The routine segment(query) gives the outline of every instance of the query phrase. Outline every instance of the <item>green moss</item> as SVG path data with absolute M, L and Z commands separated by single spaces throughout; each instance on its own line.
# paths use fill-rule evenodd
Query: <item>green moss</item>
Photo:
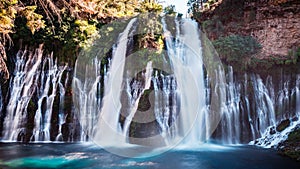
M 298 142 L 300 145 L 300 129 L 298 129 L 290 133 L 288 137 L 288 141 L 293 142 Z
M 284 155 L 285 155 L 291 158 L 296 159 L 297 159 L 297 161 L 300 156 L 300 151 L 296 151 L 290 150 L 285 152 L 284 151 Z
M 288 139 L 282 143 L 281 144 L 279 149 L 279 153 L 281 154 L 297 160 L 300 161 L 300 129 L 298 126 L 298 128 L 290 133 L 289 132 Z

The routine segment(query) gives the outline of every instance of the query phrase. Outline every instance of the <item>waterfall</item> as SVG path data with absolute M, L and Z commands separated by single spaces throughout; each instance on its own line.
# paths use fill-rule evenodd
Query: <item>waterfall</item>
M 297 76 L 296 87 L 296 93 L 295 91 L 296 95 L 296 113 L 298 113 L 299 115 L 300 111 L 300 75 Z
M 94 58 L 89 65 L 83 65 L 84 67 L 80 67 L 82 71 L 78 72 L 77 68 L 82 65 L 77 61 L 75 67 L 73 81 L 73 89 L 74 93 L 73 98 L 77 98 L 73 100 L 76 108 L 78 108 L 77 112 L 80 112 L 79 117 L 79 121 L 81 126 L 83 130 L 80 135 L 80 141 L 87 141 L 89 140 L 88 136 L 94 136 L 94 126 L 96 125 L 98 113 L 100 110 L 101 103 L 100 96 L 97 94 L 101 87 L 100 82 L 100 71 L 101 67 L 100 64 L 101 60 Z M 106 75 L 106 71 L 104 71 L 104 76 Z
M 62 74 L 67 67 L 66 65 L 63 69 L 58 68 L 57 63 L 54 63 L 53 59 L 54 58 L 50 57 L 42 61 L 44 62 L 41 74 L 40 83 L 43 84 L 38 90 L 38 108 L 35 114 L 34 120 L 35 126 L 33 130 L 33 135 L 34 135 L 33 139 L 36 141 L 50 141 L 50 127 L 53 105 L 54 101 L 57 91 L 57 90 L 59 86 L 61 97 L 65 96 L 64 95 L 64 88 L 62 84 L 61 83 Z M 51 92 L 49 96 L 49 94 L 50 90 Z M 48 67 L 48 69 L 45 68 Z M 45 104 L 45 106 L 42 105 Z M 50 89 L 51 86 L 51 91 Z
M 18 140 L 18 134 L 23 134 L 24 135 L 26 131 L 25 127 L 27 120 L 27 107 L 36 87 L 35 87 L 37 79 L 38 81 L 37 71 L 42 61 L 42 50 L 38 50 L 33 54 L 28 51 L 21 52 L 21 50 L 17 55 L 15 64 L 14 77 L 11 81 L 10 84 L 11 93 L 10 91 L 10 99 L 6 109 L 7 113 L 4 122 L 4 129 L 3 131 L 4 133 L 3 140 L 14 141 Z M 29 55 L 27 59 L 27 54 Z
M 262 81 L 262 80 L 258 75 L 256 76 L 254 75 L 250 78 L 252 78 L 254 89 L 254 93 L 255 97 L 254 98 L 257 116 L 258 123 L 256 123 L 256 128 L 260 133 L 261 136 L 264 133 L 268 126 L 277 124 L 276 123 L 274 107 L 274 103 L 270 97 L 270 94 L 268 90 Z
M 240 105 L 241 100 L 240 99 L 241 86 L 239 84 L 235 84 L 233 75 L 233 71 L 232 67 L 229 67 L 227 80 L 226 91 L 227 94 L 226 103 L 222 108 L 223 112 L 223 117 L 221 121 L 222 127 L 222 133 L 227 133 L 222 135 L 222 142 L 231 144 L 240 142 L 240 134 L 242 125 L 240 121 L 241 112 Z
M 132 19 L 128 24 L 124 31 L 119 35 L 118 41 L 113 47 L 112 58 L 107 71 L 103 76 L 97 73 L 96 69 L 100 69 L 95 62 L 101 62 L 93 60 L 90 65 L 79 65 L 77 60 L 76 68 L 80 67 L 84 71 L 80 72 L 75 68 L 75 75 L 73 81 L 73 87 L 75 95 L 75 103 L 80 107 L 76 110 L 80 112 L 79 119 L 82 127 L 85 132 L 84 137 L 88 136 L 92 137 L 95 142 L 105 146 L 120 146 L 128 143 L 139 144 L 154 146 L 171 145 L 183 139 L 183 145 L 196 145 L 207 140 L 212 133 L 215 123 L 209 119 L 214 118 L 209 112 L 209 97 L 206 79 L 204 71 L 200 36 L 196 22 L 189 20 L 176 21 L 177 33 L 175 42 L 170 36 L 166 36 L 167 52 L 171 65 L 173 73 L 166 74 L 153 65 L 151 61 L 147 63 L 140 77 L 130 77 L 132 74 L 130 66 L 130 55 L 125 59 L 129 42 L 132 37 L 132 33 L 136 19 Z M 219 93 L 219 89 L 224 78 L 220 68 L 218 72 L 212 72 L 219 75 L 214 77 L 219 84 L 214 87 L 213 93 L 221 97 L 227 96 L 225 92 Z M 99 80 L 104 78 L 104 94 L 100 104 L 96 104 L 96 96 Z M 147 106 L 147 103 L 143 103 L 148 96 L 153 100 L 151 111 L 141 112 L 139 106 Z M 167 29 L 164 19 L 163 22 L 165 35 L 170 33 Z M 134 133 L 130 132 L 134 126 Z M 87 139 L 81 138 L 82 142 Z M 145 139 L 148 139 L 145 144 Z
M 13 73 L 7 90 L 4 85 L 0 87 L 0 110 L 3 123 L 2 140 L 31 142 L 46 141 L 93 141 L 104 146 L 121 146 L 133 144 L 159 147 L 163 146 L 172 147 L 180 142 L 183 147 L 195 147 L 204 142 L 215 140 L 223 144 L 231 144 L 248 143 L 271 147 L 286 139 L 288 134 L 300 123 L 295 117 L 299 119 L 300 107 L 300 75 L 296 76 L 282 70 L 279 74 L 272 72 L 268 75 L 253 73 L 238 73 L 229 65 L 225 75 L 223 68 L 214 58 L 212 45 L 207 42 L 194 21 L 182 19 L 174 19 L 174 26 L 167 24 L 167 18 L 162 19 L 162 28 L 166 50 L 160 56 L 163 61 L 159 64 L 168 65 L 169 71 L 163 69 L 166 67 L 159 67 L 156 60 L 140 58 L 132 58 L 136 53 L 141 54 L 134 46 L 143 23 L 138 23 L 139 17 L 130 20 L 116 41 L 104 55 L 93 48 L 85 53 L 86 57 L 79 57 L 75 64 L 74 74 L 70 73 L 67 66 L 60 66 L 53 56 L 44 56 L 41 47 L 34 52 L 27 50 L 17 52 Z M 290 122 L 288 126 L 281 130 L 276 127 L 286 120 Z M 72 92 L 68 83 L 72 79 Z M 73 104 L 77 114 L 73 116 Z M 73 102 L 68 101 L 73 96 Z
M 129 115 L 127 116 L 125 121 L 124 124 L 123 130 L 123 134 L 125 137 L 129 135 L 129 131 L 130 125 L 135 114 L 138 108 L 138 105 L 142 95 L 145 91 L 149 89 L 151 85 L 152 67 L 152 63 L 151 61 L 147 63 L 146 71 L 144 75 L 145 83 L 145 84 L 142 90 L 139 94 L 139 95 L 135 100 L 132 107 L 129 111 Z M 126 143 L 129 140 L 125 140 Z
M 251 136 L 250 139 L 250 140 L 254 140 L 256 137 L 255 131 L 254 128 L 254 119 L 252 119 L 251 112 L 249 97 L 249 93 L 248 88 L 249 88 L 248 79 L 248 75 L 246 74 L 244 74 L 244 88 L 245 92 L 244 93 L 245 107 L 243 112 L 245 113 L 243 114 L 247 114 L 247 119 L 244 123 L 244 127 L 245 126 L 249 123 Z
M 69 77 L 69 73 L 67 73 L 66 78 L 64 83 L 60 82 L 62 81 L 60 80 L 58 81 L 60 97 L 59 99 L 59 103 L 58 126 L 59 126 L 58 131 L 58 135 L 56 137 L 55 141 L 62 141 L 62 125 L 66 122 L 65 117 L 66 119 L 66 116 L 64 112 L 65 97 L 67 85 L 68 85 Z M 61 77 L 59 78 L 61 79 Z
M 62 74 L 67 67 L 58 67 L 56 62 L 55 64 L 52 56 L 43 59 L 43 52 L 41 48 L 39 48 L 34 53 L 27 50 L 23 51 L 19 51 L 16 57 L 15 68 L 13 75 L 13 77 L 10 82 L 10 95 L 8 103 L 6 107 L 6 116 L 4 120 L 3 140 L 12 141 L 50 141 L 50 134 L 52 111 L 54 100 L 57 92 L 58 84 L 60 83 Z M 36 113 L 34 110 L 37 105 Z
M 279 84 L 274 85 L 274 79 L 269 75 L 264 80 L 257 74 L 253 73 L 249 75 L 247 73 L 242 76 L 234 75 L 232 67 L 229 67 L 227 73 L 226 96 L 227 94 L 226 104 L 222 106 L 223 116 L 221 121 L 214 135 L 217 140 L 221 140 L 221 143 L 230 144 L 245 143 L 262 137 L 266 137 L 266 135 L 270 135 L 270 129 L 274 129 L 280 122 L 297 116 L 297 108 L 299 104 L 297 104 L 299 96 L 299 91 L 297 86 L 299 86 L 299 77 L 293 81 L 291 77 L 280 78 L 281 80 Z
M 113 55 L 109 72 L 107 81 L 105 85 L 105 93 L 103 99 L 103 103 L 97 125 L 98 128 L 96 134 L 95 132 L 94 140 L 102 145 L 119 145 L 125 143 L 124 136 L 122 133 L 121 128 L 119 121 L 119 114 L 121 106 L 120 100 L 120 96 L 123 78 L 123 74 L 125 63 L 125 59 L 129 32 L 136 21 L 135 17 L 129 23 L 124 31 L 120 34 L 117 45 L 113 51 Z
M 174 73 L 177 84 L 177 91 L 180 98 L 180 112 L 177 136 L 180 137 L 184 137 L 183 145 L 196 145 L 207 140 L 211 133 L 209 133 L 210 122 L 207 118 L 208 109 L 206 103 L 206 92 L 203 63 L 202 58 L 201 43 L 196 22 L 189 20 L 183 20 L 180 26 L 179 21 L 175 21 L 177 33 L 175 43 L 172 39 L 171 34 L 167 29 L 167 26 L 164 20 L 162 20 L 166 38 L 166 42 L 168 53 Z
M 164 138 L 167 145 L 170 145 L 176 136 L 177 135 L 176 131 L 178 131 L 178 124 L 176 123 L 178 115 L 180 104 L 180 102 L 178 96 L 179 96 L 177 92 L 176 93 L 177 84 L 174 75 L 166 75 L 160 74 L 156 71 L 153 77 L 152 78 L 154 90 L 154 99 L 155 97 L 154 110 L 155 118 L 159 125 L 161 130 L 161 136 Z

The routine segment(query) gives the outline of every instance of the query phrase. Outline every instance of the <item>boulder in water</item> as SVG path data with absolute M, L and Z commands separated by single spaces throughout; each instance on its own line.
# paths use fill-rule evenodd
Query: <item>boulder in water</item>
M 279 125 L 276 127 L 276 131 L 280 132 L 284 130 L 285 129 L 290 126 L 290 120 L 288 119 L 281 121 Z

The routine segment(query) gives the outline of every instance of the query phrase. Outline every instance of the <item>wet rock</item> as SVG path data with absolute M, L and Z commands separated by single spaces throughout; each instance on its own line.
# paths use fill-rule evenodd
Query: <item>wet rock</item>
M 62 140 L 64 141 L 68 141 L 70 136 L 71 136 L 72 132 L 72 124 L 70 123 L 64 123 L 62 126 L 62 132 L 61 130 L 62 134 Z
M 270 134 L 272 135 L 276 133 L 276 131 L 274 127 L 273 127 L 271 128 L 270 129 Z
M 276 131 L 280 132 L 284 130 L 285 129 L 290 126 L 290 120 L 288 119 L 281 121 L 279 125 L 276 127 Z
M 293 122 L 298 120 L 298 117 L 295 117 L 293 118 L 292 119 Z
M 290 157 L 299 161 L 300 161 L 300 125 L 298 125 L 295 130 L 290 133 L 289 132 L 288 138 L 287 140 L 279 144 L 278 148 L 279 154 Z

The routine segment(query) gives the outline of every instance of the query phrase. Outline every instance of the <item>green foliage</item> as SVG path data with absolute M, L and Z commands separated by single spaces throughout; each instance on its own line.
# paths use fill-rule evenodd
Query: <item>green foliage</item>
M 253 57 L 252 59 L 251 57 L 250 63 L 247 64 L 253 69 L 262 68 L 266 70 L 267 70 L 273 67 L 275 63 L 274 61 L 271 61 L 267 59 L 260 59 Z
M 132 1 L 124 0 L 101 0 L 103 1 L 95 0 L 72 0 L 73 3 L 70 4 L 72 8 L 71 12 L 73 15 L 82 16 L 82 17 L 91 19 L 92 18 L 102 19 L 111 18 L 117 18 L 135 15 L 135 14 L 139 13 L 150 12 L 161 12 L 162 10 L 162 5 L 158 4 L 155 0 L 130 0 Z
M 212 5 L 218 1 L 219 0 L 207 0 L 203 5 L 203 9 L 201 10 L 208 10 L 211 8 L 211 4 Z
M 298 60 L 300 57 L 300 47 L 295 47 L 288 52 L 288 56 L 290 59 L 286 60 L 294 64 L 296 64 Z
M 261 45 L 254 38 L 250 36 L 230 35 L 231 36 L 223 37 L 219 38 L 219 39 L 214 41 L 213 44 L 218 52 L 222 58 L 229 62 L 237 62 L 244 61 L 244 59 L 248 57 L 248 58 L 255 54 L 261 49 Z
M 145 13 L 147 14 L 142 14 L 138 16 L 139 22 L 141 24 L 138 25 L 137 32 L 138 38 L 137 40 L 138 44 L 138 48 L 152 48 L 161 51 L 163 47 L 162 36 L 161 38 L 162 32 L 162 26 L 160 22 L 160 18 L 159 13 Z
M 163 10 L 163 8 L 161 4 L 156 3 L 156 1 L 154 0 L 142 0 L 144 1 L 140 2 L 140 4 L 138 8 L 135 10 L 138 11 L 140 13 L 150 12 L 155 13 L 164 11 Z
M 33 35 L 36 31 L 45 27 L 45 22 L 46 21 L 42 20 L 43 16 L 34 12 L 36 10 L 37 6 L 26 6 L 19 12 L 21 16 L 25 17 L 27 20 L 26 26 L 27 26 L 30 30 Z
M 134 43 L 135 41 L 133 52 L 130 54 L 132 58 L 135 58 L 133 62 L 131 63 L 138 63 L 132 66 L 128 65 L 130 67 L 128 68 L 133 67 L 136 65 L 140 65 L 145 67 L 149 61 L 152 61 L 153 65 L 162 66 L 161 64 L 164 62 L 164 49 L 163 51 L 164 46 L 163 37 L 162 38 L 163 31 L 161 23 L 161 18 L 159 14 L 157 13 L 148 13 L 144 14 L 140 14 L 138 17 L 139 23 L 137 27 L 136 34 L 134 37 L 135 38 Z
M 28 6 L 22 7 L 18 5 L 18 1 L 17 0 L 9 1 L 1 0 L 0 3 L 0 34 L 4 35 L 9 38 L 9 33 L 13 33 L 15 32 L 14 27 L 15 27 L 15 23 L 14 22 L 17 17 L 22 17 L 26 18 L 26 25 L 30 30 L 33 35 L 35 31 L 45 27 L 44 21 L 42 20 L 43 16 L 39 14 L 35 13 L 35 11 L 37 7 L 35 6 Z M 4 41 L 6 40 L 1 39 L 0 40 Z
M 214 16 L 212 19 L 204 21 L 203 23 L 202 21 L 202 27 L 205 32 L 209 34 L 209 37 L 213 38 L 211 39 L 216 39 L 216 38 L 221 36 L 223 35 L 225 30 L 224 26 L 222 22 L 219 18 Z
M 78 42 L 80 47 L 84 47 L 87 43 L 87 40 L 93 36 L 94 35 L 96 35 L 97 31 L 96 25 L 85 20 L 77 20 L 76 19 L 75 24 L 78 28 L 79 32 L 77 32 L 77 36 L 73 36 L 73 40 L 77 42 Z
M 11 1 L 1 0 L 0 3 L 0 36 L 1 34 L 0 39 L 1 41 L 5 41 L 6 40 L 1 38 L 3 37 L 7 37 L 9 38 L 8 34 L 13 32 L 14 22 L 15 16 L 16 18 L 17 11 L 15 8 L 15 4 L 18 2 L 15 0 Z
M 99 29 L 105 24 L 109 22 L 113 19 L 135 15 L 139 12 L 157 12 L 162 11 L 162 6 L 154 0 L 135 0 L 131 1 L 125 0 L 105 0 L 101 1 L 97 0 L 73 0 L 69 1 L 61 0 L 56 1 L 46 0 L 27 1 L 17 0 L 10 1 L 6 0 L 0 0 L 0 34 L 5 35 L 6 36 L 0 36 L 0 41 L 3 41 L 2 37 L 7 37 L 17 43 L 21 38 L 24 44 L 30 46 L 37 46 L 42 43 L 44 44 L 45 51 L 49 53 L 53 51 L 55 56 L 59 58 L 60 61 L 72 61 L 82 47 L 86 47 L 91 38 L 95 36 L 102 36 L 102 32 L 98 33 Z
M 164 13 L 168 15 L 175 15 L 176 14 L 175 5 L 170 5 L 164 8 Z

